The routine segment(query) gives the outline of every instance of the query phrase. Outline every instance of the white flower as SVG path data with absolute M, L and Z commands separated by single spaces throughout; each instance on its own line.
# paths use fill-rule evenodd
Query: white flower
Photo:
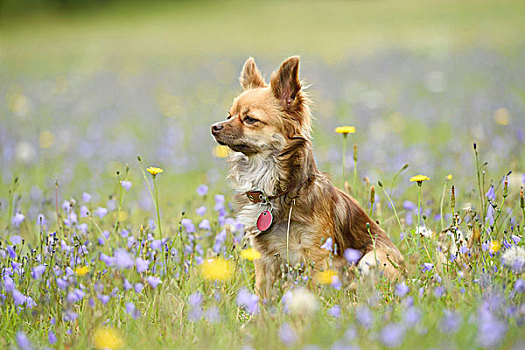
M 313 293 L 308 290 L 304 288 L 300 288 L 292 291 L 288 291 L 283 297 L 285 304 L 287 310 L 290 314 L 300 316 L 307 316 L 315 313 L 319 309 L 319 304 L 317 298 Z
M 429 238 L 432 237 L 433 233 L 432 231 L 424 226 L 421 226 L 417 228 L 416 234 L 420 234 L 423 237 Z
M 512 246 L 504 252 L 501 257 L 503 264 L 515 272 L 518 273 L 525 271 L 525 249 L 522 247 Z

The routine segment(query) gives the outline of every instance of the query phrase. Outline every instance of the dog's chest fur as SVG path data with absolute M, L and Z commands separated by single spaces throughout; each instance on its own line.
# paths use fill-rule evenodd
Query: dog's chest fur
M 287 253 L 290 263 L 294 264 L 306 261 L 306 253 L 316 244 L 310 241 L 308 231 L 312 229 L 306 225 L 292 220 L 289 237 L 288 248 L 286 238 L 289 207 L 285 208 L 279 207 L 279 200 L 273 200 L 271 210 L 273 217 L 273 223 L 269 230 L 261 233 L 255 225 L 259 216 L 264 210 L 270 210 L 270 206 L 249 201 L 244 193 L 248 191 L 259 190 L 268 195 L 276 195 L 277 188 L 280 180 L 279 176 L 280 172 L 279 165 L 275 156 L 257 156 L 248 157 L 239 152 L 230 157 L 231 171 L 229 177 L 232 187 L 237 193 L 238 212 L 237 219 L 243 224 L 247 237 L 253 247 L 265 255 L 270 256 L 279 256 L 285 260 Z

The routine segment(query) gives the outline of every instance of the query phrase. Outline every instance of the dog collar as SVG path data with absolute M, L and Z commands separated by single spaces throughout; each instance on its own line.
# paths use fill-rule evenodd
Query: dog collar
M 293 188 L 291 188 L 287 190 L 282 192 L 277 195 L 273 196 L 270 196 L 259 190 L 248 191 L 244 193 L 247 197 L 252 203 L 259 203 L 268 204 L 270 200 L 277 198 L 289 193 Z M 311 180 L 309 176 L 299 187 L 300 189 L 304 185 Z

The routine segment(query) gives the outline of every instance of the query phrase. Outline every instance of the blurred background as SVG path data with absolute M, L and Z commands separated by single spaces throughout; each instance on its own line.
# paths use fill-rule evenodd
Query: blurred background
M 357 143 L 359 177 L 367 176 L 374 182 L 389 178 L 406 163 L 410 164 L 410 174 L 423 173 L 437 179 L 450 173 L 464 183 L 465 192 L 475 187 L 472 143 L 476 141 L 495 178 L 509 171 L 525 173 L 525 1 L 430 0 L 368 1 L 147 1 L 0 0 L 0 166 L 0 201 L 6 202 L 8 186 L 16 175 L 35 198 L 51 197 L 57 179 L 64 197 L 78 196 L 86 190 L 101 198 L 115 187 L 115 172 L 130 164 L 130 177 L 142 188 L 136 155 L 140 154 L 146 164 L 164 167 L 162 195 L 175 202 L 185 200 L 199 183 L 208 183 L 224 193 L 226 163 L 213 154 L 214 142 L 209 131 L 211 123 L 223 119 L 232 100 L 240 91 L 237 77 L 246 58 L 252 55 L 267 79 L 285 57 L 301 55 L 301 78 L 312 86 L 308 89 L 313 100 L 315 156 L 320 168 L 340 178 L 342 137 L 334 133 L 335 126 L 354 125 L 358 131 L 350 137 L 350 144 Z M 348 147 L 348 174 L 353 170 L 352 147 Z M 401 181 L 396 190 L 402 193 L 409 181 Z M 40 209 L 35 207 L 28 215 L 36 216 Z M 137 199 L 148 196 L 140 189 Z

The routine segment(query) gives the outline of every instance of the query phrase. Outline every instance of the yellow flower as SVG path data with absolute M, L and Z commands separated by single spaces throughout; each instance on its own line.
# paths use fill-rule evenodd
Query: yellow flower
M 163 172 L 163 169 L 156 167 L 148 167 L 146 170 L 151 174 L 154 176 Z
M 336 281 L 338 277 L 338 273 L 336 271 L 332 270 L 327 270 L 319 272 L 315 273 L 315 278 L 318 283 L 323 284 L 331 284 Z
M 111 328 L 100 328 L 95 331 L 93 337 L 94 344 L 95 348 L 100 349 L 109 349 L 113 350 L 123 347 L 124 343 L 122 339 L 117 331 Z
M 428 176 L 424 175 L 417 175 L 410 178 L 410 182 L 416 182 L 421 183 L 430 179 Z
M 452 174 L 449 174 L 446 178 L 446 180 L 450 181 L 452 178 Z
M 495 253 L 499 251 L 501 248 L 501 243 L 498 241 L 491 241 L 489 244 L 489 246 L 491 253 Z
M 86 275 L 89 271 L 89 270 L 88 266 L 86 266 L 76 267 L 75 271 L 78 276 L 82 276 Z
M 337 127 L 335 130 L 336 133 L 344 134 L 345 135 L 351 133 L 355 133 L 356 130 L 355 127 L 351 126 L 343 126 L 341 127 Z
M 229 153 L 230 152 L 228 147 L 226 146 L 220 145 L 216 145 L 213 149 L 213 153 L 215 157 L 220 158 L 224 158 L 228 157 Z
M 246 259 L 251 261 L 256 260 L 261 258 L 261 254 L 259 252 L 252 248 L 250 248 L 243 250 L 240 254 L 241 258 Z
M 231 261 L 220 258 L 214 259 L 209 259 L 205 261 L 201 266 L 201 274 L 205 279 L 217 281 L 221 280 L 223 281 L 227 280 L 232 276 L 234 268 Z

